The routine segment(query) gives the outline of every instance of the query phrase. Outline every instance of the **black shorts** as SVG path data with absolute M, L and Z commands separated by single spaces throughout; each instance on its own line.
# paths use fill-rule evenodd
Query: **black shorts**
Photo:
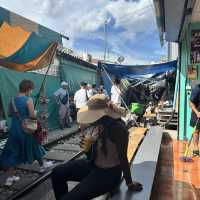
M 190 125 L 191 127 L 195 127 L 196 125 L 196 130 L 199 130 L 200 132 L 200 118 L 199 121 L 195 113 L 193 111 L 191 114 Z

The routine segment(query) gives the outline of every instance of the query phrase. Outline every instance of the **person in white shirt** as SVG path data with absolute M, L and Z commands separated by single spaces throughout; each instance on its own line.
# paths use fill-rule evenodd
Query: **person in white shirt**
M 92 85 L 88 84 L 87 85 L 87 94 L 88 98 L 92 97 L 94 94 L 93 95 L 93 90 Z
M 87 89 L 87 83 L 83 82 L 81 82 L 80 87 L 80 89 L 75 93 L 74 98 L 74 102 L 76 106 L 76 111 L 78 112 L 80 108 L 86 105 L 89 98 L 88 96 Z M 80 134 L 83 134 L 84 127 L 85 126 L 80 124 L 79 126 Z
M 121 84 L 121 80 L 117 78 L 115 78 L 114 83 L 114 84 L 111 89 L 111 102 L 118 106 L 121 106 L 121 100 L 122 102 L 121 97 L 121 90 L 120 88 Z
M 96 95 L 98 92 L 96 86 L 96 84 L 92 84 L 93 95 Z
M 103 94 L 107 97 L 109 98 L 109 97 L 108 93 L 104 87 L 104 85 L 100 85 L 99 88 L 98 94 L 99 92 L 99 94 Z
M 63 129 L 64 129 L 65 125 L 68 128 L 70 128 L 70 119 L 69 104 L 69 100 L 68 83 L 64 81 L 61 84 L 61 88 L 58 89 L 54 94 L 55 100 L 57 104 L 59 107 L 59 120 L 60 128 Z
M 77 111 L 83 106 L 85 106 L 88 100 L 88 96 L 86 87 L 87 85 L 86 83 L 82 82 L 81 81 L 80 88 L 75 94 L 74 97 L 74 102 L 76 106 Z

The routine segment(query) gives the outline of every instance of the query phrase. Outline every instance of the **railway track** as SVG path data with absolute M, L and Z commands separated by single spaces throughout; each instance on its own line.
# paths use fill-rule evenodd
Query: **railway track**
M 81 157 L 83 154 L 79 146 L 80 139 L 79 138 L 79 131 L 75 131 L 71 133 L 45 145 L 46 150 L 47 148 L 47 153 L 44 158 L 47 161 L 52 161 L 54 162 L 54 166 L 50 168 L 46 171 L 45 172 L 41 172 L 39 166 L 37 162 L 35 162 L 31 165 L 21 165 L 17 167 L 17 175 L 20 176 L 20 181 L 15 183 L 10 187 L 8 187 L 1 185 L 0 188 L 0 199 L 3 200 L 10 200 L 19 199 L 25 195 L 33 189 L 44 182 L 50 177 L 52 168 L 59 164 Z M 2 180 L 3 183 L 6 177 L 2 177 L 1 173 L 0 176 Z

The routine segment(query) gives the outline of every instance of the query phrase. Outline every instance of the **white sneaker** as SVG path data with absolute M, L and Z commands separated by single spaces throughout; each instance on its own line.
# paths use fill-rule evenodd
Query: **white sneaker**
M 41 166 L 39 171 L 41 172 L 41 173 L 45 171 L 49 168 L 53 166 L 55 164 L 51 161 L 45 161 L 43 164 L 43 166 Z
M 20 177 L 18 176 L 12 176 L 14 182 L 15 181 L 19 181 L 20 179 Z
M 45 161 L 43 165 L 44 168 L 49 168 L 53 166 L 55 164 L 51 161 Z
M 8 186 L 9 186 L 13 185 L 14 181 L 12 177 L 8 177 L 6 180 L 5 184 L 3 185 Z

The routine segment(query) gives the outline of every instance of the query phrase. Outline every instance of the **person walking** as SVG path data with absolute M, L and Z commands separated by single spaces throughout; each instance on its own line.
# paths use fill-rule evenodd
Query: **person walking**
M 92 97 L 94 95 L 92 85 L 91 84 L 87 84 L 87 94 L 88 98 Z
M 195 127 L 195 129 L 193 135 L 194 148 L 193 152 L 193 156 L 200 156 L 198 142 L 199 144 L 199 140 L 200 124 L 200 84 L 197 84 L 192 90 L 191 96 L 190 99 L 190 106 L 192 110 L 190 122 L 190 126 Z
M 121 88 L 121 80 L 117 78 L 115 78 L 114 83 L 114 84 L 111 89 L 111 99 L 112 103 L 116 104 L 117 106 L 121 106 L 121 100 L 122 102 L 121 97 L 121 93 L 122 95 L 121 91 L 120 86 Z
M 141 191 L 144 186 L 140 183 L 132 180 L 127 154 L 128 142 L 128 132 L 123 121 L 120 119 L 122 115 L 126 113 L 125 109 L 117 107 L 117 106 L 109 102 L 108 98 L 102 94 L 97 94 L 89 99 L 87 106 L 81 107 L 78 113 L 78 122 L 84 124 L 90 124 L 92 127 L 82 139 L 81 145 L 86 152 L 90 149 L 92 149 L 93 154 L 87 159 L 74 160 L 60 165 L 53 169 L 51 178 L 56 200 L 87 200 L 95 198 L 108 192 L 112 191 L 120 184 L 122 171 L 129 191 Z M 67 181 L 78 181 L 79 183 L 69 193 Z
M 92 87 L 93 95 L 96 95 L 97 93 L 97 91 L 96 84 L 92 84 Z
M 62 82 L 61 83 L 61 88 L 58 89 L 54 94 L 55 100 L 57 104 L 59 107 L 59 121 L 60 129 L 64 129 L 65 127 L 70 128 L 70 115 L 69 104 L 69 100 L 68 83 L 64 81 Z
M 107 90 L 105 89 L 103 84 L 99 86 L 98 94 L 103 94 L 109 98 L 109 96 Z
M 85 106 L 89 98 L 88 99 L 87 87 L 87 83 L 83 82 L 81 82 L 80 87 L 80 89 L 75 93 L 74 98 L 74 102 L 76 106 L 76 111 L 78 112 L 81 107 Z M 79 127 L 79 129 L 82 135 L 82 131 L 84 127 L 85 126 L 80 124 Z
M 8 176 L 5 183 L 6 186 L 11 186 L 15 181 L 19 181 L 20 177 L 16 175 L 15 167 L 20 164 L 24 163 L 25 164 L 30 164 L 34 161 L 37 160 L 40 166 L 40 170 L 42 171 L 46 168 L 51 166 L 53 162 L 45 162 L 41 159 L 45 154 L 45 150 L 37 141 L 33 134 L 27 133 L 24 129 L 22 125 L 22 120 L 27 119 L 36 119 L 33 102 L 32 98 L 30 96 L 34 87 L 33 81 L 27 80 L 23 80 L 19 85 L 19 91 L 18 95 L 14 98 L 12 100 L 9 107 L 9 115 L 12 119 L 7 142 L 0 157 L 0 166 L 7 169 Z M 17 108 L 17 113 L 16 111 Z
M 74 102 L 76 106 L 77 111 L 83 106 L 85 106 L 89 98 L 88 99 L 87 88 L 87 84 L 85 82 L 81 82 L 80 87 L 81 88 L 77 91 L 76 92 L 74 96 Z

